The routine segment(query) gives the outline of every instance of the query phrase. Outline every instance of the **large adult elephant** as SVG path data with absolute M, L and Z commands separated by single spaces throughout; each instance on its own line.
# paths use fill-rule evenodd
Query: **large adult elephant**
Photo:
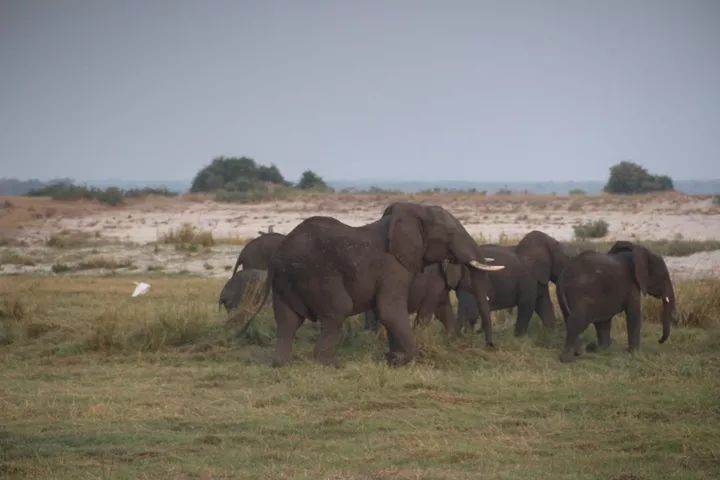
M 515 327 L 515 336 L 526 335 L 533 312 L 537 313 L 546 327 L 551 328 L 555 325 L 555 316 L 548 286 L 549 282 L 556 283 L 569 258 L 563 246 L 555 239 L 541 231 L 530 231 L 517 245 L 510 247 L 491 245 L 480 246 L 479 250 L 484 257 L 494 258 L 496 262 L 507 267 L 502 271 L 489 274 L 491 287 L 490 296 L 490 307 L 491 311 L 517 307 L 517 317 Z M 474 297 L 461 290 L 458 294 L 458 315 L 460 322 L 474 325 L 479 314 Z
M 337 364 L 335 351 L 342 332 L 342 323 L 346 317 L 372 309 L 388 332 L 389 352 L 386 357 L 390 364 L 401 365 L 411 360 L 416 354 L 415 338 L 408 318 L 407 299 L 412 275 L 421 272 L 424 266 L 446 260 L 469 266 L 477 282 L 481 308 L 485 308 L 489 331 L 489 312 L 482 280 L 488 271 L 504 268 L 484 263 L 474 240 L 457 219 L 443 208 L 402 202 L 390 205 L 378 221 L 361 227 L 352 227 L 330 217 L 312 217 L 305 220 L 289 233 L 272 258 L 267 285 L 272 287 L 273 306 L 277 329 L 277 342 L 272 365 L 281 366 L 290 360 L 295 332 L 306 318 L 320 322 L 320 334 L 314 349 L 314 358 L 322 364 Z
M 559 359 L 564 362 L 572 361 L 580 353 L 579 336 L 591 322 L 595 325 L 597 336 L 597 347 L 606 348 L 611 344 L 611 320 L 616 313 L 624 312 L 626 316 L 629 350 L 633 351 L 639 348 L 641 320 L 641 295 L 646 293 L 663 301 L 662 319 L 663 331 L 658 343 L 665 343 L 670 333 L 670 323 L 675 310 L 675 300 L 674 289 L 664 260 L 644 247 L 625 241 L 617 241 L 606 254 L 591 252 L 585 252 L 570 261 L 561 275 L 557 286 L 559 299 L 566 326 L 565 345 Z

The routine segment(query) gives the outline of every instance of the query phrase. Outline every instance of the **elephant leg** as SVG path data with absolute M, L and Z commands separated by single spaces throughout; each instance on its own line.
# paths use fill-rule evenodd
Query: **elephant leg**
M 538 314 L 542 321 L 544 326 L 549 329 L 554 329 L 555 323 L 556 322 L 554 309 L 550 297 L 548 285 L 546 284 L 539 287 L 537 300 L 535 304 L 535 312 Z
M 447 334 L 452 336 L 460 334 L 460 326 L 456 318 L 447 295 L 445 293 L 445 298 L 435 311 L 435 314 L 444 326 Z
M 481 323 L 485 339 L 486 346 L 490 347 L 494 347 L 493 339 L 492 324 L 490 313 L 489 303 L 486 298 L 482 298 L 478 303 L 479 311 L 480 311 Z
M 639 295 L 638 298 L 630 301 L 625 310 L 628 336 L 628 348 L 630 352 L 638 350 L 640 346 L 641 311 Z
M 560 356 L 560 361 L 565 363 L 575 360 L 575 357 L 580 355 L 580 351 L 579 336 L 585 328 L 586 326 L 583 320 L 572 313 L 566 320 L 566 335 L 564 348 Z
M 530 319 L 535 308 L 534 302 L 527 302 L 527 301 L 518 305 L 518 309 L 517 316 L 514 333 L 515 337 L 523 336 L 527 334 Z
M 373 310 L 368 310 L 364 315 L 364 330 L 370 330 L 374 332 L 378 332 L 379 325 L 376 314 Z
M 457 312 L 457 320 L 461 328 L 467 328 L 471 331 L 473 331 L 479 316 L 479 310 L 477 306 L 477 303 L 473 295 L 467 292 L 460 290 L 456 290 L 456 294 L 458 302 Z
M 596 331 L 597 339 L 597 343 L 593 342 L 589 343 L 585 348 L 589 351 L 596 351 L 599 349 L 606 349 L 610 347 L 612 341 L 611 336 L 611 323 L 612 317 L 602 321 L 595 322 L 594 325 Z
M 336 348 L 342 334 L 342 319 L 325 318 L 319 320 L 321 328 L 319 337 L 314 348 L 314 356 L 315 360 L 324 365 L 339 367 L 336 355 Z
M 294 311 L 282 300 L 278 294 L 273 293 L 273 307 L 277 328 L 276 350 L 273 357 L 272 366 L 277 367 L 286 365 L 290 360 L 292 352 L 292 344 L 296 331 L 302 323 L 304 319 Z
M 383 288 L 378 294 L 376 303 L 380 322 L 387 330 L 389 346 L 389 351 L 386 357 L 389 364 L 393 366 L 399 366 L 410 362 L 416 354 L 416 346 L 415 337 L 408 317 L 407 306 L 407 300 L 405 295 L 398 295 L 397 288 Z

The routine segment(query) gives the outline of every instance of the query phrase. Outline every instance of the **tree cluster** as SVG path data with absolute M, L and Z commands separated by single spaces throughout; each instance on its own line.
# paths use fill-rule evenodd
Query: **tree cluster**
M 210 164 L 199 171 L 193 180 L 191 192 L 238 192 L 246 194 L 267 192 L 279 188 L 292 186 L 292 182 L 287 182 L 275 165 L 266 166 L 257 164 L 252 158 L 244 157 L 227 157 L 221 156 L 214 159 Z M 319 175 L 308 169 L 303 174 L 296 187 L 305 190 L 331 190 Z
M 674 190 L 672 179 L 664 175 L 655 175 L 649 174 L 645 168 L 635 163 L 627 161 L 623 161 L 615 165 L 610 168 L 610 176 L 607 183 L 604 188 L 604 192 L 611 193 L 627 194 Z

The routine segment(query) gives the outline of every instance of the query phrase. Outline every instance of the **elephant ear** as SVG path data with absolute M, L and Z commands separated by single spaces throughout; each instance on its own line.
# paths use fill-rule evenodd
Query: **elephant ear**
M 632 254 L 634 274 L 635 279 L 642 293 L 648 293 L 649 269 L 649 251 L 644 247 L 640 246 L 628 241 L 617 241 L 608 252 L 608 254 L 612 254 L 624 252 L 631 252 Z
M 632 250 L 632 254 L 633 258 L 635 279 L 642 293 L 648 293 L 649 269 L 649 253 L 646 248 L 639 246 L 635 246 Z
M 451 289 L 456 289 L 461 279 L 463 271 L 462 266 L 457 264 L 451 263 L 446 261 L 442 263 L 443 271 L 445 277 L 446 285 Z
M 396 209 L 400 211 L 393 211 L 389 213 L 391 217 L 388 232 L 388 248 L 390 253 L 395 256 L 402 265 L 408 270 L 413 273 L 418 273 L 422 271 L 423 263 L 424 244 L 421 221 L 417 216 L 405 211 L 401 209 Z
M 631 242 L 627 241 L 616 241 L 613 245 L 608 252 L 608 254 L 620 253 L 624 251 L 628 252 L 632 252 L 636 246 Z

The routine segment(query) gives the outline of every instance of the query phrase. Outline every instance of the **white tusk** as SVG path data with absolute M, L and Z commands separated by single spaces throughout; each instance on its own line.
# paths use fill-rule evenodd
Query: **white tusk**
M 489 302 L 490 301 L 490 297 L 488 296 L 486 296 L 486 300 Z
M 670 303 L 670 300 L 668 296 L 665 297 L 665 302 L 668 303 Z
M 484 261 L 489 263 L 494 261 L 496 259 L 489 257 L 484 257 Z
M 476 260 L 471 260 L 469 263 L 471 266 L 479 270 L 490 271 L 498 271 L 503 269 L 506 267 L 499 265 L 488 265 L 480 262 Z

